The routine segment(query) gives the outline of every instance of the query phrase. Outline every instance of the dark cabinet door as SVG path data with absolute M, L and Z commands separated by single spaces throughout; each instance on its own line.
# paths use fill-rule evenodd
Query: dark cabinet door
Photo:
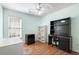
M 59 43 L 58 47 L 61 49 L 65 50 L 66 51 L 70 51 L 70 45 L 69 41 L 70 43 L 69 39 L 65 39 L 61 38 L 59 39 Z
M 52 36 L 48 36 L 48 43 L 49 45 L 52 44 Z

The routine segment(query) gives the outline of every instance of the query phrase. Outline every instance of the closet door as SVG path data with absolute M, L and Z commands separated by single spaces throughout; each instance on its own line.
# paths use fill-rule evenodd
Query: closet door
M 46 42 L 47 40 L 47 26 L 39 26 L 38 37 L 39 41 L 42 42 Z

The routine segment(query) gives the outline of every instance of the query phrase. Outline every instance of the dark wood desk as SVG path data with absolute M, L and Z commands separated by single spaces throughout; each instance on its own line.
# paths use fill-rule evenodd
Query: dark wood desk
M 51 45 L 51 44 L 60 48 L 61 49 L 65 50 L 66 51 L 70 51 L 71 49 L 71 37 L 60 36 L 56 35 L 49 35 L 48 42 L 49 45 Z M 54 45 L 52 42 L 52 41 L 55 43 Z

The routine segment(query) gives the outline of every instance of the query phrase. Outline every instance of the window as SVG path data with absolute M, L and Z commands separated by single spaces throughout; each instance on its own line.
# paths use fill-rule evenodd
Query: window
M 13 16 L 9 16 L 8 19 L 8 38 L 17 37 L 21 38 L 22 36 L 22 20 L 18 17 Z

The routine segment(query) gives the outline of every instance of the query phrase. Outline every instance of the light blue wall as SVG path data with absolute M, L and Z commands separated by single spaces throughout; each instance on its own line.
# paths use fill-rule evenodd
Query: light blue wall
M 23 34 L 23 40 L 25 38 L 25 34 L 33 34 L 33 33 L 37 34 L 37 30 L 39 25 L 41 21 L 41 17 L 34 16 L 22 13 L 15 11 L 4 8 L 3 11 L 4 11 L 3 15 L 4 13 L 4 38 L 7 38 L 8 36 L 8 31 L 7 33 L 8 29 L 8 26 L 7 28 L 8 25 L 7 26 L 8 21 L 8 16 L 16 16 L 21 18 L 22 20 L 22 25 L 23 29 L 22 32 L 23 30 L 22 36 Z
M 41 26 L 42 25 L 47 25 L 48 27 L 48 33 L 49 35 L 50 27 L 50 21 L 54 20 L 63 19 L 61 18 L 71 17 L 71 28 L 72 42 L 72 50 L 78 52 L 79 52 L 79 4 L 77 4 L 72 6 L 71 6 L 67 8 L 65 8 L 61 10 L 54 13 L 52 13 L 44 17 L 43 18 Z
M 3 9 L 1 5 L 0 7 L 0 39 L 4 38 L 3 37 Z
M 72 42 L 72 50 L 78 52 L 79 52 L 79 4 L 78 4 L 71 6 L 67 8 L 65 8 L 56 12 L 52 13 L 47 15 L 42 18 L 42 17 L 33 16 L 31 15 L 25 14 L 18 12 L 7 9 L 2 10 L 4 11 L 3 15 L 4 13 L 4 37 L 7 38 L 7 24 L 8 16 L 12 15 L 13 16 L 17 16 L 21 18 L 22 18 L 23 22 L 23 39 L 25 35 L 25 34 L 34 33 L 36 34 L 37 33 L 37 29 L 40 24 L 43 25 L 47 25 L 48 27 L 48 35 L 50 31 L 50 21 L 54 20 L 63 19 L 61 18 L 71 17 L 71 28 Z

